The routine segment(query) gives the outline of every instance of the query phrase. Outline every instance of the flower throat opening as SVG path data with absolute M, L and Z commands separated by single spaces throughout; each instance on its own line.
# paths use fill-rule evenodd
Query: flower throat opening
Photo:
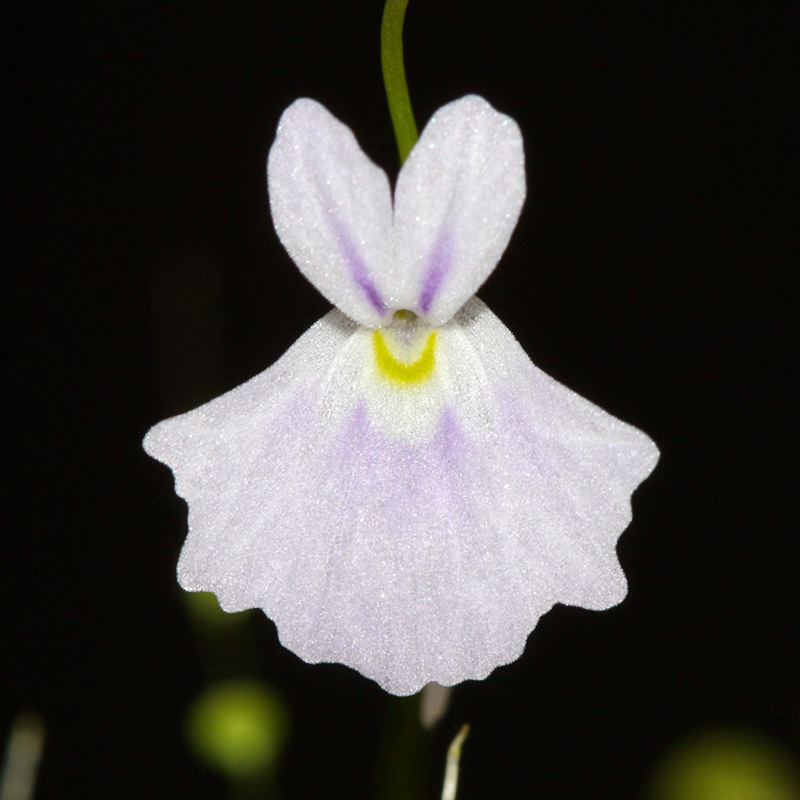
M 409 385 L 422 382 L 429 378 L 435 367 L 435 351 L 438 332 L 409 310 L 399 310 L 394 313 L 392 324 L 387 328 L 373 331 L 373 346 L 377 370 L 382 377 L 394 383 Z

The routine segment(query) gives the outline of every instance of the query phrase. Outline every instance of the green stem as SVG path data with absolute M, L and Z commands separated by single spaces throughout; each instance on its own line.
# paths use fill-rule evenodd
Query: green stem
M 408 0 L 387 0 L 384 10 L 381 29 L 381 62 L 388 103 L 399 151 L 401 166 L 418 139 L 418 133 L 412 109 L 405 75 L 402 40 L 403 23 Z
M 424 789 L 426 784 L 428 760 L 427 753 L 428 737 L 420 724 L 419 711 L 419 695 L 414 696 L 391 698 L 382 747 L 378 764 L 377 781 L 377 797 L 381 800 L 420 800 L 425 794 Z

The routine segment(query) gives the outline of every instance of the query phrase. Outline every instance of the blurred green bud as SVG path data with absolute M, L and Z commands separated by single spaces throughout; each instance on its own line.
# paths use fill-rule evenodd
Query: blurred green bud
M 800 800 L 800 779 L 797 766 L 779 746 L 766 737 L 757 733 L 732 729 L 719 729 L 693 736 L 677 745 L 665 755 L 655 772 L 649 796 L 651 800 Z
M 188 743 L 194 755 L 202 762 L 223 772 L 227 777 L 235 779 L 254 777 L 267 773 L 273 769 L 283 748 L 288 733 L 288 714 L 285 704 L 275 691 L 259 681 L 239 679 L 215 684 L 201 693 L 189 709 L 186 730 Z

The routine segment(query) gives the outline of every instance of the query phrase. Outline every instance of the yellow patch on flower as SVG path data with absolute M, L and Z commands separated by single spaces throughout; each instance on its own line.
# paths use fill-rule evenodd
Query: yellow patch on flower
M 373 334 L 373 344 L 378 372 L 385 378 L 393 382 L 404 384 L 420 383 L 429 377 L 435 367 L 435 349 L 437 334 L 435 330 L 429 333 L 422 349 L 417 358 L 412 361 L 408 361 L 397 358 L 391 351 L 381 330 L 376 330 Z

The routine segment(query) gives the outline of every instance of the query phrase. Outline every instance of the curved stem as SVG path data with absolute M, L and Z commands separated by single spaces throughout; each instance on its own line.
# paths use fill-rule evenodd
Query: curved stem
M 418 133 L 411 105 L 405 74 L 403 55 L 402 36 L 403 23 L 408 0 L 387 0 L 384 10 L 381 29 L 381 62 L 388 103 L 398 147 L 401 166 L 418 139 Z

